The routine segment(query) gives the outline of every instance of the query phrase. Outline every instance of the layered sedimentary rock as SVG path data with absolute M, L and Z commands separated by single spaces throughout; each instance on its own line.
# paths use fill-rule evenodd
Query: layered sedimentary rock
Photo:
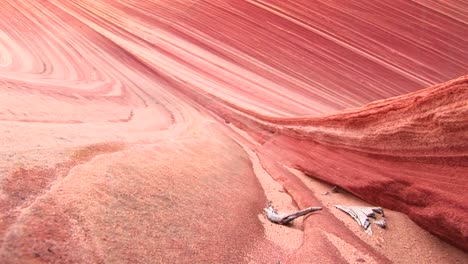
M 306 118 L 270 120 L 260 125 L 274 133 L 265 135 L 266 141 L 258 151 L 270 157 L 277 157 L 279 163 L 300 169 L 311 176 L 342 187 L 367 201 L 406 213 L 413 220 L 428 230 L 465 249 L 468 241 L 468 230 L 466 225 L 468 197 L 464 191 L 467 185 L 468 145 L 468 77 L 464 77 L 414 93 L 372 103 L 358 109 L 349 110 L 321 118 Z
M 296 207 L 320 206 L 320 199 L 290 171 L 295 168 L 311 177 L 336 185 L 369 202 L 404 213 L 420 226 L 461 249 L 467 250 L 468 164 L 468 80 L 468 49 L 468 7 L 463 2 L 415 1 L 262 1 L 258 0 L 206 1 L 93 1 L 26 1 L 0 0 L 0 259 L 2 263 L 49 262 L 139 262 L 144 263 L 251 262 L 264 263 L 277 261 L 331 263 L 362 261 L 375 262 L 396 261 L 384 250 L 379 250 L 359 238 L 327 209 L 307 218 L 299 229 L 301 241 L 294 246 L 269 239 L 260 214 L 269 194 L 257 178 L 260 170 L 280 184 L 292 198 Z M 458 251 L 459 260 L 467 257 Z

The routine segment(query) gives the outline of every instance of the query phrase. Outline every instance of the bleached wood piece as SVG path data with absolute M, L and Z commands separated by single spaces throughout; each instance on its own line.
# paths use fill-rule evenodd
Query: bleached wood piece
M 370 235 L 372 235 L 372 231 L 370 223 L 367 217 L 371 217 L 375 219 L 376 217 L 375 213 L 379 213 L 383 216 L 384 215 L 383 210 L 381 207 L 369 207 L 355 206 L 351 206 L 335 205 L 335 207 L 345 212 L 355 219 L 358 223 L 358 224 L 364 228 L 365 232 L 369 234 Z
M 264 211 L 268 220 L 272 222 L 277 224 L 286 225 L 293 221 L 295 219 L 301 216 L 304 216 L 308 214 L 323 209 L 320 207 L 311 207 L 304 209 L 292 214 L 279 213 L 276 209 L 274 209 L 270 203 L 269 203 L 268 207 L 264 208 Z

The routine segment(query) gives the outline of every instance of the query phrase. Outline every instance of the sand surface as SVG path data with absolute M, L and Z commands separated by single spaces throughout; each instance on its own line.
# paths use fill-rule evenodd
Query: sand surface
M 164 0 L 135 1 L 127 0 L 36 1 L 0 0 L 0 263 L 278 263 L 467 263 L 468 259 L 468 79 L 468 5 L 463 1 L 398 0 L 394 1 Z M 336 204 L 383 206 L 388 214 L 388 229 L 375 229 L 370 237 L 348 216 L 332 206 Z M 310 206 L 323 206 L 323 210 L 296 221 L 289 227 L 268 223 L 261 211 L 270 200 L 279 211 L 290 212 Z M 343 191 L 322 195 L 336 185 Z

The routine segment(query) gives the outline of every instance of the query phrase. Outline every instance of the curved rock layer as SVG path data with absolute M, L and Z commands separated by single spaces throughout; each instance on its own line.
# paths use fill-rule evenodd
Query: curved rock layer
M 283 237 L 282 243 L 268 237 L 269 226 L 262 222 L 261 210 L 271 195 L 259 172 L 278 181 L 300 208 L 321 205 L 320 199 L 291 170 L 297 169 L 314 178 L 336 185 L 369 202 L 407 214 L 418 225 L 463 250 L 468 250 L 468 196 L 465 192 L 468 186 L 468 77 L 459 77 L 468 74 L 468 6 L 462 1 L 314 1 L 244 0 L 216 1 L 160 0 L 156 1 L 106 0 L 58 1 L 0 0 L 0 263 L 50 262 L 69 263 L 199 263 L 228 262 L 273 263 L 279 260 L 299 263 L 386 262 L 395 260 L 358 237 L 327 209 L 307 218 L 298 226 L 299 242 L 292 246 L 290 237 Z

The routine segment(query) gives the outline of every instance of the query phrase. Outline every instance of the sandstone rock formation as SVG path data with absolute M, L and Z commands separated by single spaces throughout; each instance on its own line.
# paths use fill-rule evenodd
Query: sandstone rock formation
M 158 0 L 142 1 L 120 0 L 42 1 L 0 0 L 0 263 L 263 263 L 288 262 L 292 263 L 391 262 L 467 262 L 468 228 L 468 76 L 468 6 L 461 1 L 318 1 L 240 0 L 218 1 Z M 315 178 L 337 186 L 365 201 L 389 209 L 388 228 L 374 236 L 385 242 L 373 243 L 336 215 L 309 185 Z M 325 208 L 290 228 L 271 226 L 260 213 L 270 197 L 278 199 L 275 204 L 297 209 L 315 206 Z M 432 236 L 397 212 L 406 214 L 414 223 L 436 236 Z M 333 194 L 341 199 L 352 199 L 346 194 Z M 392 223 L 401 223 L 401 232 Z

